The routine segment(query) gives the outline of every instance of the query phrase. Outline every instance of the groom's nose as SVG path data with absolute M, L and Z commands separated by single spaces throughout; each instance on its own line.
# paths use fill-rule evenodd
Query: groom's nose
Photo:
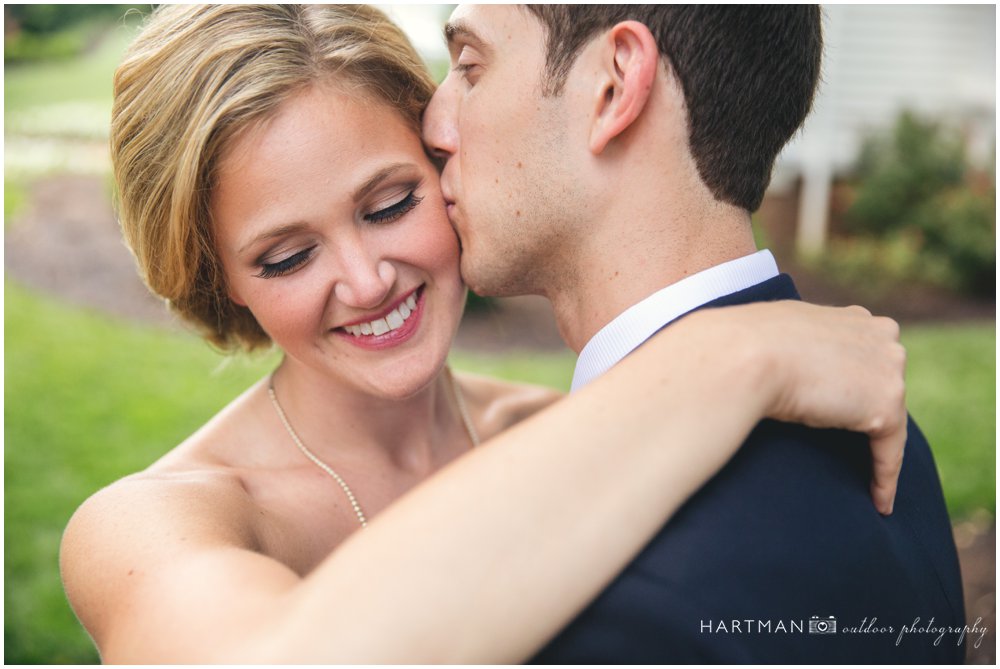
M 424 112 L 423 119 L 423 138 L 428 150 L 434 157 L 446 160 L 457 153 L 459 140 L 457 127 L 458 93 L 452 80 L 453 74 L 449 73 L 435 93 Z

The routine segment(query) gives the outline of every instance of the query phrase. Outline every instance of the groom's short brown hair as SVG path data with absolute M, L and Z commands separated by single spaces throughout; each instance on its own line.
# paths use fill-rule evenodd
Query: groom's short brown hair
M 690 148 L 701 177 L 716 198 L 754 212 L 760 206 L 777 154 L 800 126 L 810 109 L 819 74 L 822 48 L 821 14 L 818 6 L 616 5 L 527 5 L 546 28 L 547 67 L 545 85 L 547 94 L 559 95 L 567 75 L 582 47 L 600 32 L 628 19 L 646 24 L 682 86 L 687 106 Z

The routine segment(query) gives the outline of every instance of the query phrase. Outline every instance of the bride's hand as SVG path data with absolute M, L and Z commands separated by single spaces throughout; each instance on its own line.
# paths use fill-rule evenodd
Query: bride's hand
M 823 307 L 795 301 L 783 301 L 696 312 L 692 316 L 707 320 L 718 319 L 717 325 L 703 328 L 725 338 L 730 346 L 740 340 L 748 343 L 751 356 L 760 356 L 766 370 L 764 390 L 769 393 L 766 414 L 770 418 L 822 428 L 839 428 L 865 433 L 870 437 L 873 461 L 871 493 L 877 509 L 885 515 L 892 512 L 907 434 L 904 375 L 906 358 L 905 350 L 899 342 L 899 325 L 889 318 L 873 317 L 868 310 L 857 306 L 843 308 Z

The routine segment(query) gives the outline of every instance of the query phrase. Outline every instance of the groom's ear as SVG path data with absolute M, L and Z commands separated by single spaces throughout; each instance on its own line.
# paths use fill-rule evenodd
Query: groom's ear
M 589 149 L 595 156 L 603 152 L 608 143 L 627 129 L 639 116 L 649 101 L 659 62 L 660 56 L 656 41 L 647 26 L 637 21 L 629 20 L 617 24 L 602 36 L 600 80 L 596 94 L 594 114 L 589 141 Z

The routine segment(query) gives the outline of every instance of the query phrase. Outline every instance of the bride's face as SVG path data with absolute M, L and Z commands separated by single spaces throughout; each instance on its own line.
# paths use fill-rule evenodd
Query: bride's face
M 373 395 L 402 398 L 415 393 L 431 381 L 443 365 L 461 316 L 466 292 L 459 275 L 459 244 L 446 216 L 436 171 L 425 155 L 418 135 L 389 106 L 357 98 L 330 86 L 315 86 L 286 101 L 275 117 L 244 132 L 225 152 L 218 168 L 211 206 L 216 241 L 232 300 L 249 308 L 262 327 L 293 361 Z

